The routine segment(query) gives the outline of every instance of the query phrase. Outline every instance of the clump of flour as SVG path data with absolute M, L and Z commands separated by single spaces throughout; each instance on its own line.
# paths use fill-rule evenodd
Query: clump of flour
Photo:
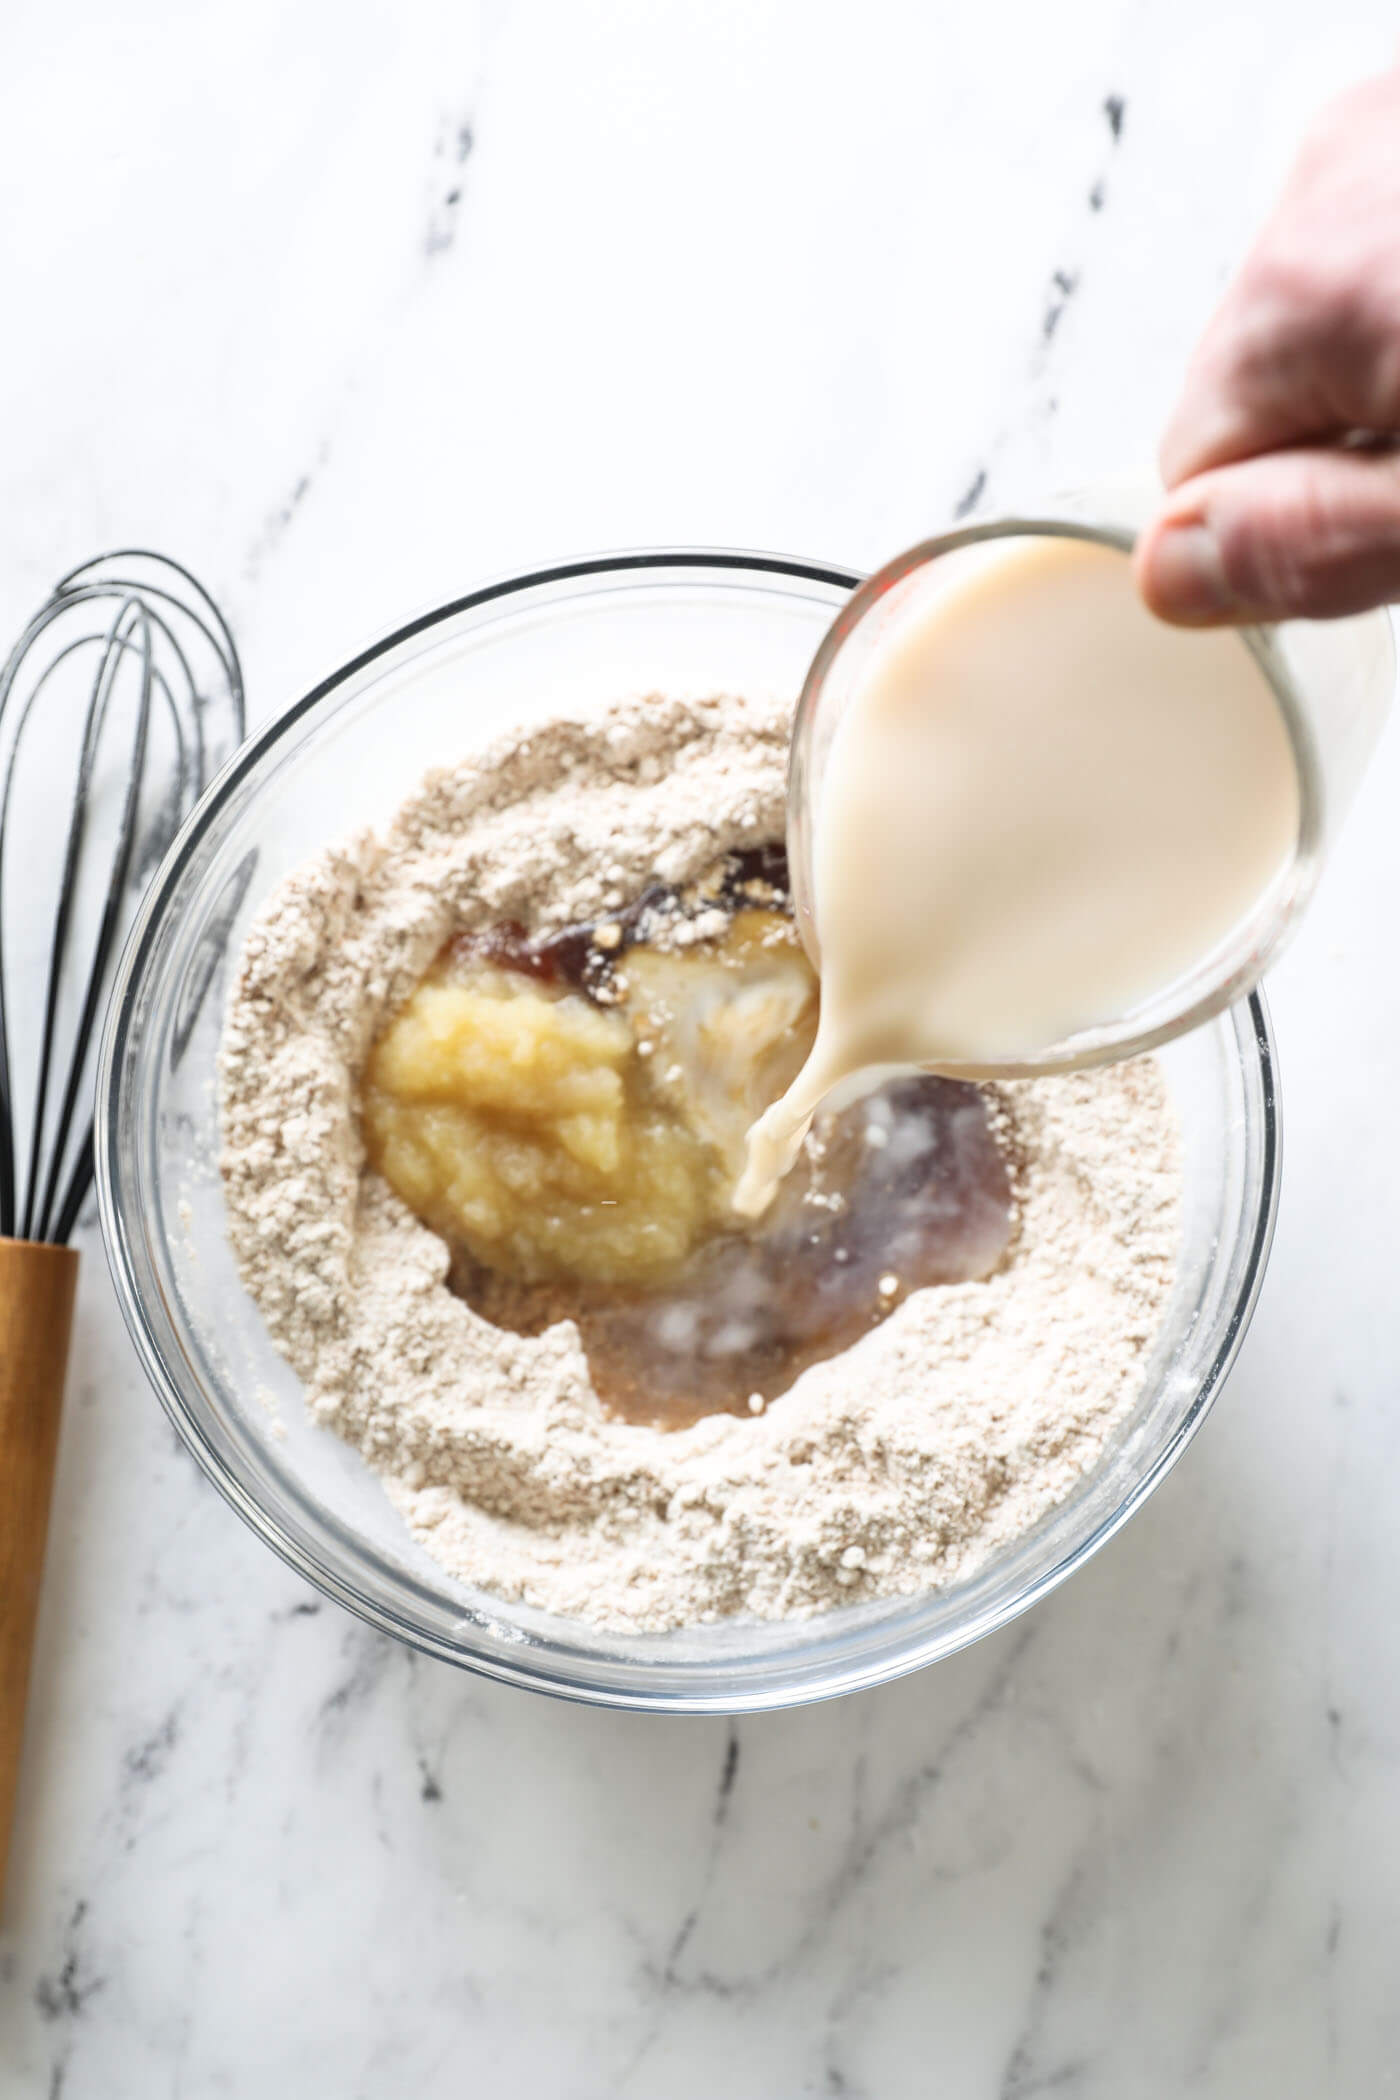
M 1019 1229 L 1008 1263 L 987 1281 L 917 1291 L 846 1354 L 810 1368 L 761 1416 L 715 1415 L 675 1432 L 604 1416 L 570 1322 L 530 1339 L 493 1328 L 447 1289 L 448 1251 L 365 1164 L 355 1107 L 359 1075 L 373 1038 L 450 934 L 512 918 L 540 931 L 621 910 L 653 881 L 688 883 L 726 852 L 783 836 L 788 708 L 729 694 L 688 702 L 653 695 L 617 704 L 598 719 L 550 721 L 428 777 L 381 839 L 366 833 L 324 851 L 276 888 L 250 931 L 227 1016 L 220 1063 L 224 1178 L 233 1251 L 274 1342 L 304 1382 L 312 1415 L 362 1450 L 421 1543 L 453 1575 L 508 1598 L 619 1630 L 661 1629 L 737 1615 L 800 1616 L 872 1596 L 915 1593 L 963 1574 L 1062 1500 L 1134 1401 L 1174 1278 L 1181 1180 L 1174 1120 L 1152 1061 L 996 1089 L 1018 1155 Z

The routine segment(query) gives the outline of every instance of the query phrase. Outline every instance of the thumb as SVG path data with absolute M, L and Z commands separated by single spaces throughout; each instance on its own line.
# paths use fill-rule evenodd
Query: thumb
M 1138 542 L 1134 559 L 1139 590 L 1151 611 L 1176 624 L 1199 626 L 1341 616 L 1400 599 L 1400 456 L 1392 451 L 1300 448 L 1255 457 L 1204 473 L 1176 487 Z

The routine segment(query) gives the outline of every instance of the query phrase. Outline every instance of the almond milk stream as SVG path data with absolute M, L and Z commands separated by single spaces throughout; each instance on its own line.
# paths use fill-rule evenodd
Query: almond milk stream
M 821 955 L 821 1013 L 815 1045 L 792 1086 L 753 1128 L 735 1207 L 759 1215 L 795 1157 L 818 1103 L 875 1070 L 909 1066 L 974 1076 L 1030 1061 L 1079 1031 L 1118 1019 L 1202 961 L 1247 915 L 1287 864 L 1298 833 L 1300 796 L 1290 739 L 1266 678 L 1237 634 L 1175 631 L 1151 617 L 1136 596 L 1127 557 L 1098 543 L 1032 538 L 989 549 L 983 561 L 896 624 L 878 646 L 835 731 L 812 816 L 812 895 Z

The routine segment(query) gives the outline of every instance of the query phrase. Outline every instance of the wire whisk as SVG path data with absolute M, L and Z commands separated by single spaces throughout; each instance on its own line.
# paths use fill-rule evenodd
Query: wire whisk
M 25 628 L 0 673 L 0 1237 L 67 1245 L 93 1180 L 93 1054 L 112 970 L 141 892 L 203 788 L 245 733 L 244 687 L 238 653 L 225 618 L 188 569 L 148 550 L 123 548 L 66 574 Z

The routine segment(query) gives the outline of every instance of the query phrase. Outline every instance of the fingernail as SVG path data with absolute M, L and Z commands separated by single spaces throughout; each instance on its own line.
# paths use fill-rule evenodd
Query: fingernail
M 1149 569 L 1152 604 L 1164 616 L 1185 621 L 1206 621 L 1232 612 L 1237 602 L 1227 583 L 1218 543 L 1209 528 L 1199 521 L 1169 526 L 1161 532 L 1151 552 Z

